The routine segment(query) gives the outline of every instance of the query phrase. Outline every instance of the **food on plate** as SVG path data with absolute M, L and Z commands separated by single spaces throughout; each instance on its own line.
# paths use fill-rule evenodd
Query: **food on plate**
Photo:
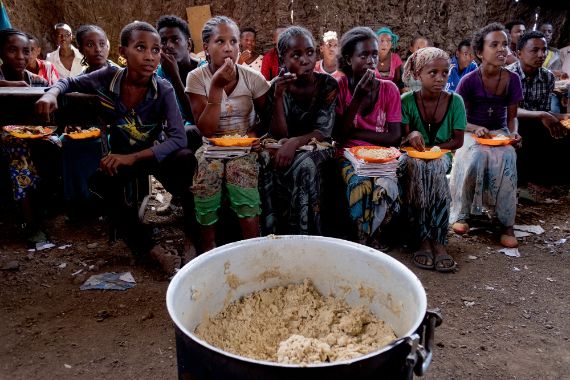
M 441 152 L 441 148 L 438 146 L 433 146 L 430 150 L 430 152 L 434 152 L 438 153 Z
M 399 150 L 393 147 L 388 148 L 372 146 L 366 146 L 364 147 L 357 147 L 351 148 L 351 151 L 356 157 L 365 161 L 375 162 L 384 161 L 389 161 L 399 157 L 400 155 Z
M 14 125 L 10 126 L 6 126 L 2 128 L 11 135 L 15 137 L 22 138 L 40 138 L 49 135 L 55 131 L 56 127 L 31 126 L 17 126 Z
M 510 140 L 511 138 L 502 134 L 499 134 L 492 136 L 492 140 Z
M 561 120 L 560 123 L 566 128 L 570 129 L 570 119 L 563 119 L 565 120 Z

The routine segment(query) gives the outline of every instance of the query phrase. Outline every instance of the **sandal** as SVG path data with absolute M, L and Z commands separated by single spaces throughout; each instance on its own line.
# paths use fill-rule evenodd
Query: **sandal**
M 468 223 L 464 221 L 458 221 L 454 223 L 453 222 L 452 228 L 455 234 L 462 235 L 468 233 L 470 228 Z
M 426 250 L 420 250 L 413 253 L 413 261 L 415 265 L 419 268 L 424 269 L 434 269 L 434 256 L 432 251 Z M 424 258 L 426 263 L 431 261 L 431 264 L 426 264 L 418 261 L 418 258 Z
M 456 267 L 456 263 L 452 256 L 446 253 L 441 253 L 436 255 L 435 259 L 434 268 L 437 272 L 444 273 L 450 272 L 454 270 Z M 447 261 L 451 261 L 452 265 L 445 265 L 444 262 Z

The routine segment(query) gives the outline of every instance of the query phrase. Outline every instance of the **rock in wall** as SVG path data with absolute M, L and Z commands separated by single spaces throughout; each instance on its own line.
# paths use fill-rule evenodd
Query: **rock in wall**
M 73 29 L 84 23 L 94 23 L 105 29 L 112 44 L 111 57 L 117 58 L 119 34 L 122 27 L 133 20 L 147 21 L 153 25 L 160 15 L 173 14 L 186 18 L 186 6 L 211 4 L 212 15 L 222 14 L 232 17 L 243 27 L 254 27 L 258 32 L 258 49 L 264 51 L 271 47 L 271 31 L 278 25 L 300 24 L 309 28 L 317 38 L 329 29 L 342 33 L 357 25 L 366 25 L 375 29 L 381 26 L 390 26 L 400 37 L 399 51 L 404 54 L 413 36 L 420 34 L 428 37 L 437 46 L 452 52 L 461 39 L 470 37 L 475 30 L 492 21 L 506 22 L 517 17 L 527 21 L 527 27 L 532 27 L 537 7 L 527 2 L 516 2 L 512 0 L 483 1 L 479 0 L 386 0 L 381 1 L 361 0 L 292 0 L 272 1 L 250 0 L 160 0 L 143 1 L 125 0 L 121 1 L 101 0 L 61 0 L 57 1 L 39 0 L 3 0 L 13 25 L 42 39 L 44 52 L 52 50 L 51 29 L 56 22 L 67 22 Z M 570 39 L 570 6 L 546 9 L 544 4 L 539 13 L 539 21 L 547 19 L 553 22 L 555 29 L 554 46 L 566 46 Z

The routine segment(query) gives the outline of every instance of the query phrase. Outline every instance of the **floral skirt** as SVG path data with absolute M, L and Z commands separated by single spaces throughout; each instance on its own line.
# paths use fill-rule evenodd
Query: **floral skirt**
M 228 159 L 212 159 L 204 157 L 204 146 L 195 153 L 198 164 L 194 177 L 192 189 L 194 196 L 197 221 L 203 225 L 211 225 L 217 222 L 218 218 L 217 210 L 221 207 L 223 197 L 227 196 L 230 202 L 230 206 L 240 218 L 254 217 L 261 213 L 258 185 L 259 166 L 257 162 L 258 154 L 252 152 L 240 157 Z

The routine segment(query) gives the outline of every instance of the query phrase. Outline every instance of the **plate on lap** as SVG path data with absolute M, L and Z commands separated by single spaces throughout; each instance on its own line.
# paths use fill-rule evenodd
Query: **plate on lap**
M 83 129 L 79 128 L 73 131 L 64 133 L 65 136 L 71 139 L 77 140 L 84 139 L 95 138 L 100 137 L 101 133 L 100 129 L 93 127 L 88 129 Z
M 357 158 L 369 163 L 386 163 L 394 160 L 398 158 L 401 154 L 399 150 L 395 148 L 391 147 L 390 148 L 375 146 L 357 146 L 349 148 L 350 152 Z
M 491 138 L 484 138 L 478 137 L 474 134 L 473 137 L 477 142 L 478 143 L 482 145 L 493 146 L 502 146 L 509 145 L 512 143 L 513 139 L 508 136 L 500 135 L 495 136 Z
M 251 137 L 220 137 L 218 138 L 209 138 L 208 140 L 214 145 L 224 147 L 246 147 L 251 146 L 254 141 L 259 138 Z
M 412 147 L 404 147 L 403 150 L 407 152 L 408 156 L 415 158 L 429 160 L 437 159 L 450 152 L 450 150 L 446 149 L 433 149 L 436 147 L 430 148 L 426 148 L 426 150 L 422 152 L 418 151 Z
M 12 136 L 19 138 L 26 139 L 37 139 L 42 138 L 51 134 L 57 129 L 53 126 L 48 127 L 40 126 L 23 126 L 11 125 L 9 126 L 4 126 L 3 129 Z

